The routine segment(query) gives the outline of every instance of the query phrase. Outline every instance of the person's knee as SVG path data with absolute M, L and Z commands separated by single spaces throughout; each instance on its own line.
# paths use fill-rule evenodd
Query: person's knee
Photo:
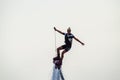
M 61 50 L 59 49 L 61 48 L 57 48 L 57 51 Z
M 62 49 L 61 47 L 58 47 L 57 50 L 58 51 Z

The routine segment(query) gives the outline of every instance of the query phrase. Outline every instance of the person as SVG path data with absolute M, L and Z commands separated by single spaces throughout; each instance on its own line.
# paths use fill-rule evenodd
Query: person
M 71 33 L 71 28 L 69 27 L 68 26 L 67 33 L 63 32 L 59 30 L 54 27 L 54 30 L 63 35 L 64 35 L 65 39 L 65 44 L 57 48 L 57 57 L 53 58 L 53 60 L 58 60 L 59 58 L 60 62 L 60 66 L 62 63 L 62 61 L 64 57 L 64 54 L 70 50 L 72 46 L 72 39 L 74 39 L 83 45 L 85 44 L 82 42 Z M 61 54 L 61 57 L 60 54 L 60 50 L 63 50 Z

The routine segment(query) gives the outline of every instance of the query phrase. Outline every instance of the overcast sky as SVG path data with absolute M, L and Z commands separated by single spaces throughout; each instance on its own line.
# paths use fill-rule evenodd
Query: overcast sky
M 55 37 L 56 39 L 56 48 L 64 44 L 64 36 L 58 33 L 54 32 L 53 28 L 54 26 L 61 31 L 66 32 L 67 27 L 71 27 L 73 34 L 80 40 L 86 44 L 83 46 L 79 43 L 73 40 L 73 44 L 71 50 L 67 53 L 65 55 L 62 68 L 64 76 L 66 80 L 120 80 L 120 0 L 1 0 L 0 3 L 0 80 L 51 80 L 53 67 L 52 58 L 56 56 L 55 49 Z M 56 38 L 55 35 L 56 34 Z

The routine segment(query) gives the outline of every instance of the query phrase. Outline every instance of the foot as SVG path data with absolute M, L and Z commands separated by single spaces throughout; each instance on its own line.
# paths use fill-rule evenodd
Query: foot
M 60 58 L 59 60 L 55 60 L 54 65 L 55 63 L 55 68 L 56 68 L 60 69 L 62 64 L 62 60 Z
M 62 64 L 62 60 L 60 59 L 56 60 L 54 60 L 54 64 L 58 66 L 61 66 Z
M 58 56 L 53 58 L 53 62 L 54 64 L 56 60 L 60 60 L 60 57 Z
M 55 68 L 56 68 L 60 69 L 62 64 L 62 59 L 57 57 L 53 58 L 53 63 L 55 64 Z
M 60 57 L 59 62 L 60 67 L 62 64 L 62 59 Z

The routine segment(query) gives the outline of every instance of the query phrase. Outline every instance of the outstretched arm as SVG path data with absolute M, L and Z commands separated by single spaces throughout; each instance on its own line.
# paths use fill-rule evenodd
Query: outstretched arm
M 74 39 L 83 45 L 85 44 L 78 39 L 79 38 L 74 37 Z
M 54 27 L 54 30 L 64 35 L 64 32 L 63 32 L 59 30 Z

